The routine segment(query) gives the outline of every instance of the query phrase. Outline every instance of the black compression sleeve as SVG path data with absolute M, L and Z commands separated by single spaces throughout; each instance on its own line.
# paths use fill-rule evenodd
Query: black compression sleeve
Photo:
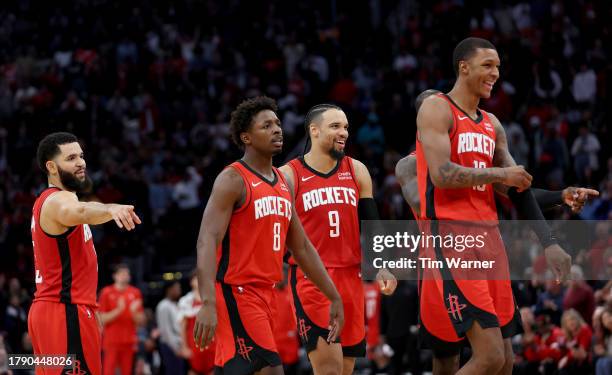
M 358 214 L 360 220 L 379 220 L 379 215 L 376 204 L 373 198 L 360 198 L 358 204 Z
M 548 210 L 563 204 L 562 191 L 554 191 L 535 188 L 531 188 L 533 194 L 539 206 L 543 210 Z
M 535 199 L 533 192 L 529 189 L 519 193 L 515 187 L 511 187 L 508 192 L 508 195 L 510 199 L 516 207 L 521 217 L 528 220 L 532 220 L 531 225 L 539 239 L 541 244 L 544 248 L 557 243 L 557 239 L 552 233 Z

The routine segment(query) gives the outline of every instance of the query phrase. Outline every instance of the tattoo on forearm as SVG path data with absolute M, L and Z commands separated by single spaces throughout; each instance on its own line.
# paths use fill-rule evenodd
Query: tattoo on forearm
M 439 167 L 438 171 L 441 177 L 443 184 L 449 187 L 457 188 L 474 186 L 496 182 L 500 179 L 500 173 L 504 173 L 503 171 L 497 170 L 497 172 L 487 168 L 480 169 L 464 167 L 449 161 Z

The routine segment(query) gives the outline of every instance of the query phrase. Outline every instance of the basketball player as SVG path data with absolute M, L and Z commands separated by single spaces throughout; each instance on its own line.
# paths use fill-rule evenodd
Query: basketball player
M 565 204 L 571 208 L 574 213 L 579 213 L 588 200 L 599 195 L 598 191 L 592 189 L 577 187 L 568 187 L 560 191 L 553 191 L 535 188 L 531 189 L 541 210 L 547 210 Z M 420 214 L 420 204 L 418 188 L 416 167 L 417 163 L 416 158 L 416 151 L 412 151 L 409 155 L 399 160 L 395 169 L 395 175 L 400 185 L 402 194 L 412 211 L 417 220 Z M 442 92 L 432 89 L 428 89 L 419 94 L 415 101 L 415 109 L 418 112 L 423 101 L 428 97 Z M 494 184 L 495 193 L 507 196 L 507 187 L 499 184 Z
M 198 243 L 198 277 L 202 306 L 197 316 L 194 331 L 195 340 L 201 350 L 209 344 L 213 336 L 217 342 L 215 364 L 219 373 L 236 375 L 256 373 L 267 374 L 283 374 L 281 362 L 273 337 L 274 285 L 282 280 L 284 247 L 289 247 L 298 265 L 331 302 L 328 327 L 330 331 L 327 341 L 336 341 L 343 324 L 344 316 L 341 298 L 325 270 L 316 251 L 306 236 L 293 206 L 291 191 L 281 173 L 272 166 L 272 157 L 282 151 L 283 139 L 275 101 L 266 97 L 258 97 L 241 103 L 232 114 L 230 124 L 232 137 L 235 143 L 244 148 L 244 157 L 223 170 L 217 177 L 202 220 Z
M 561 191 L 554 191 L 532 188 L 534 195 L 539 206 L 543 211 L 560 205 L 565 204 L 571 208 L 573 212 L 579 212 L 587 201 L 592 197 L 600 195 L 597 191 L 592 189 L 572 187 L 568 187 Z M 417 163 L 416 152 L 413 151 L 407 156 L 401 159 L 396 166 L 395 173 L 401 188 L 402 194 L 404 198 L 409 205 L 416 219 L 420 220 L 420 201 L 417 183 Z M 457 354 L 443 357 L 438 356 L 434 356 L 434 373 L 437 374 L 455 373 L 458 369 L 459 365 L 459 355 L 457 351 Z M 426 90 L 419 95 L 415 102 L 415 106 L 418 113 L 423 100 L 430 96 L 441 92 L 437 90 Z M 499 184 L 493 184 L 497 194 L 507 194 L 507 187 Z M 526 216 L 526 212 L 518 212 L 522 216 Z M 520 210 L 521 206 L 516 207 Z M 434 350 L 434 354 L 438 354 Z
M 28 318 L 28 328 L 35 354 L 40 355 L 76 354 L 77 368 L 90 374 L 101 374 L 101 362 L 100 331 L 96 318 L 97 258 L 89 225 L 95 225 L 114 220 L 118 227 L 133 230 L 141 221 L 131 205 L 105 204 L 94 202 L 79 202 L 76 193 L 88 191 L 92 183 L 87 174 L 83 151 L 76 137 L 68 132 L 48 134 L 38 145 L 37 158 L 40 168 L 47 174 L 48 186 L 38 197 L 34 204 L 31 228 L 34 252 L 36 290 Z M 59 374 L 73 366 L 62 369 L 37 369 L 37 374 Z
M 143 325 L 145 320 L 142 295 L 139 289 L 129 284 L 131 277 L 129 267 L 125 264 L 120 264 L 114 267 L 113 277 L 114 283 L 102 289 L 100 293 L 99 304 L 99 316 L 103 329 L 102 335 L 103 363 L 103 375 L 115 375 L 118 368 L 121 375 L 131 375 L 138 341 L 137 332 L 137 327 Z
M 281 168 L 296 198 L 296 211 L 304 226 L 305 231 L 317 250 L 328 272 L 342 296 L 346 323 L 339 343 L 328 344 L 324 339 L 329 335 L 325 325 L 330 304 L 307 277 L 294 265 L 291 270 L 290 279 L 298 323 L 298 333 L 307 351 L 315 373 L 335 373 L 352 374 L 356 357 L 365 357 L 365 327 L 363 283 L 361 279 L 361 255 L 359 219 L 378 220 L 378 214 L 372 194 L 372 182 L 368 170 L 362 162 L 343 155 L 348 135 L 348 120 L 341 108 L 330 104 L 321 104 L 312 108 L 306 116 L 305 124 L 312 144 L 311 150 L 302 157 L 296 158 Z M 397 283 L 391 272 L 384 270 L 377 275 L 382 293 L 391 294 Z
M 448 95 L 433 95 L 424 100 L 417 117 L 417 173 L 421 219 L 492 222 L 498 221 L 493 195 L 493 183 L 500 183 L 511 187 L 508 193 L 530 217 L 541 214 L 530 188 L 532 177 L 520 166 L 516 166 L 508 151 L 504 129 L 495 116 L 478 109 L 480 98 L 488 98 L 499 75 L 499 57 L 495 48 L 490 42 L 479 38 L 467 38 L 458 44 L 453 54 L 454 66 L 458 79 Z M 513 356 L 510 340 L 520 320 L 511 290 L 510 280 L 467 280 L 455 278 L 449 269 L 439 270 L 445 280 L 421 280 L 421 326 L 425 337 L 439 358 L 455 358 L 464 336 L 470 342 L 473 353 L 471 359 L 456 373 L 461 374 L 510 374 L 512 370 Z M 534 230 L 545 248 L 546 257 L 558 280 L 564 280 L 569 273 L 571 258 L 556 242 L 545 221 L 533 221 Z M 506 256 L 498 229 L 490 230 L 485 248 L 503 262 L 497 262 L 497 272 L 508 274 Z M 438 234 L 438 222 L 432 222 L 431 228 L 432 234 Z M 435 256 L 439 258 L 442 249 L 436 247 Z M 444 370 L 433 368 L 439 374 Z

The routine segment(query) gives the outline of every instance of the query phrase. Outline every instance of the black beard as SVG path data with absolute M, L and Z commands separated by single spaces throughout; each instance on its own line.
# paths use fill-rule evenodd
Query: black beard
M 73 174 L 58 168 L 59 176 L 61 182 L 63 186 L 66 190 L 75 192 L 76 193 L 87 193 L 91 191 L 93 183 L 89 176 L 85 175 L 85 179 L 80 180 Z
M 333 159 L 338 160 L 342 159 L 344 156 L 345 155 L 344 150 L 337 150 L 332 146 L 333 147 L 329 150 L 329 154 Z

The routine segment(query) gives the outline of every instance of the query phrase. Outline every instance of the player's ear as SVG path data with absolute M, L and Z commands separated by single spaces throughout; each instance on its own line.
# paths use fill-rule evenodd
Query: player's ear
M 240 138 L 243 144 L 248 145 L 252 144 L 251 143 L 250 135 L 246 132 L 242 132 L 240 135 Z
M 52 160 L 48 160 L 47 162 L 46 160 L 45 167 L 46 167 L 49 174 L 49 175 L 53 175 L 57 174 L 58 170 L 57 164 L 53 161 Z
M 309 125 L 309 130 L 311 135 L 315 138 L 316 138 L 319 136 L 320 130 L 318 126 L 315 124 L 313 123 Z
M 463 60 L 459 62 L 459 70 L 460 74 L 467 74 L 469 71 L 469 64 L 467 63 L 468 62 Z

